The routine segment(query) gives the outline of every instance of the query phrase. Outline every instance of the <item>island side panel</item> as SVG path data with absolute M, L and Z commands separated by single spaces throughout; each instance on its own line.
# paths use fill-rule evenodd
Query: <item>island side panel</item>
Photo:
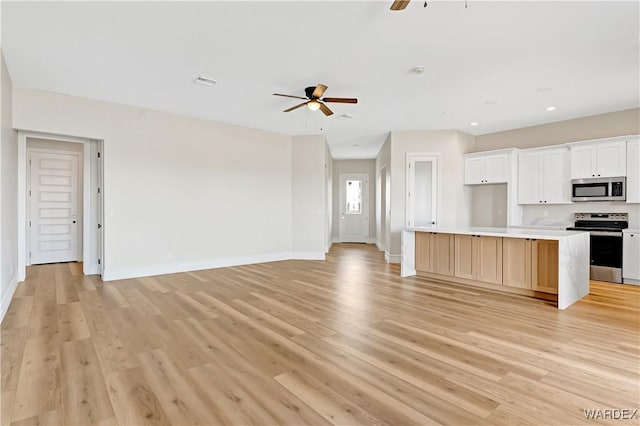
M 403 230 L 401 236 L 402 257 L 401 262 L 401 276 L 403 277 L 412 276 L 416 275 L 415 262 L 415 231 Z
M 589 233 L 588 232 L 559 239 L 559 271 L 558 294 L 558 309 L 565 309 L 573 304 L 589 293 L 589 261 L 590 257 L 589 246 Z

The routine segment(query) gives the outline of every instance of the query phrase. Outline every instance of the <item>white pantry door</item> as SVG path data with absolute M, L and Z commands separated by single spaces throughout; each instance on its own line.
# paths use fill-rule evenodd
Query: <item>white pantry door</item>
M 366 243 L 368 234 L 368 188 L 369 174 L 340 174 L 340 221 L 339 225 L 340 231 L 340 238 L 342 242 L 353 242 Z
M 30 250 L 31 254 L 30 263 L 35 264 L 78 261 L 78 221 L 77 217 L 78 207 L 78 156 L 38 152 L 31 152 L 30 159 L 30 186 L 28 195 L 30 203 Z
M 408 155 L 407 160 L 407 197 L 406 201 L 407 211 L 407 226 L 414 227 L 434 226 L 436 224 L 437 202 L 437 156 L 433 155 Z

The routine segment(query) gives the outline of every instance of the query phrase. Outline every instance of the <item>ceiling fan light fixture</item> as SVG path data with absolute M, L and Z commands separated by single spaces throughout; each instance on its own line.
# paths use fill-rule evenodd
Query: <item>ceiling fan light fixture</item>
M 309 110 L 313 111 L 317 111 L 320 107 L 320 102 L 319 102 L 315 100 L 310 100 L 306 105 Z

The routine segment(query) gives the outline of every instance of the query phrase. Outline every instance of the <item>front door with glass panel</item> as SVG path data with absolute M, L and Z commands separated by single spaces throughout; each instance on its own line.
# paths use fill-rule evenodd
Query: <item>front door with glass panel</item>
M 340 238 L 342 242 L 353 242 L 366 243 L 368 235 L 368 190 L 369 174 L 340 174 Z

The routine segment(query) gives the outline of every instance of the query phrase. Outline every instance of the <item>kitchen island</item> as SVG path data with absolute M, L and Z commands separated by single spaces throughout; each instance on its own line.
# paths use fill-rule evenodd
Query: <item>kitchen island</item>
M 589 293 L 589 233 L 578 231 L 512 228 L 492 228 L 470 227 L 466 228 L 413 227 L 402 230 L 402 249 L 401 272 L 402 277 L 417 275 L 448 282 L 471 285 L 556 301 L 558 309 L 565 309 Z

